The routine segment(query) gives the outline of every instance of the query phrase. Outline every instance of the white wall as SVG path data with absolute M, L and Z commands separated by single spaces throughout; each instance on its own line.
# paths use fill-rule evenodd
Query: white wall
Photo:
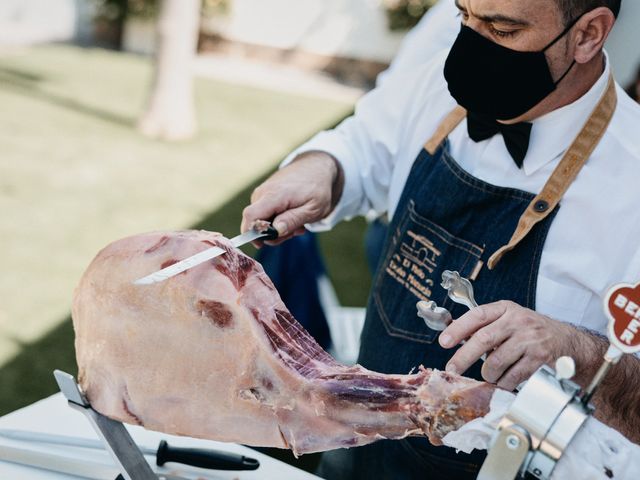
M 389 32 L 385 13 L 380 0 L 232 0 L 230 16 L 222 32 L 227 39 L 285 49 L 297 49 L 325 55 L 347 57 L 387 62 L 392 58 L 403 35 Z
M 635 74 L 640 63 L 640 0 L 622 0 L 622 7 L 619 19 L 612 33 L 608 43 L 607 50 L 609 53 L 616 77 L 619 83 L 626 86 L 632 79 Z
M 76 33 L 77 11 L 76 0 L 0 0 L 0 45 L 25 45 L 53 41 L 64 41 L 74 39 Z

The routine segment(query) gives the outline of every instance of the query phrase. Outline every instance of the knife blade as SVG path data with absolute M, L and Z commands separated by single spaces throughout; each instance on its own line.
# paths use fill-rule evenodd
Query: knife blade
M 260 467 L 259 460 L 234 453 L 209 449 L 181 448 L 170 446 L 166 441 L 162 440 L 157 449 L 145 447 L 138 447 L 144 455 L 155 456 L 157 466 L 162 466 L 166 463 L 173 462 L 207 469 L 228 470 L 254 470 Z M 33 443 L 32 442 L 75 447 L 104 450 L 104 444 L 99 440 L 20 430 L 0 429 L 0 436 L 8 439 Z
M 113 480 L 118 478 L 122 479 L 119 470 L 116 466 L 91 461 L 83 459 L 78 459 L 34 450 L 17 448 L 6 446 L 0 446 L 0 461 L 4 461 L 17 464 L 75 476 L 85 478 L 97 480 Z M 155 477 L 159 480 L 187 480 L 186 478 L 168 474 L 156 474 Z
M 211 247 L 174 264 L 148 275 L 133 282 L 136 285 L 149 285 L 161 282 L 203 263 L 227 252 L 219 247 Z M 261 239 L 266 240 L 275 240 L 278 236 L 277 230 L 270 224 L 263 230 L 250 230 L 229 240 L 236 249 L 250 242 Z

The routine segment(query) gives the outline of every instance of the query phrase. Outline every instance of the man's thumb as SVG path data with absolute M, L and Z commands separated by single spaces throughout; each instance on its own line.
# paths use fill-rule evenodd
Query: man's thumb
M 278 231 L 280 238 L 288 235 L 303 227 L 305 223 L 306 223 L 310 220 L 306 218 L 304 207 L 300 207 L 286 211 L 279 215 L 274 219 L 273 224 L 274 228 Z

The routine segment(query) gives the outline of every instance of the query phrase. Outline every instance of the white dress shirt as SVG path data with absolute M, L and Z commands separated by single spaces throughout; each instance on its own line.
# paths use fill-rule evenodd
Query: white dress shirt
M 555 319 L 583 326 L 604 333 L 607 321 L 603 311 L 603 299 L 608 287 L 619 282 L 640 283 L 640 107 L 617 85 L 618 104 L 612 121 L 602 140 L 562 200 L 559 212 L 552 224 L 543 250 L 537 286 L 536 310 Z M 396 75 L 361 99 L 354 114 L 334 130 L 320 133 L 289 156 L 284 165 L 304 151 L 317 150 L 328 152 L 340 161 L 345 173 L 345 188 L 340 202 L 326 219 L 308 227 L 317 231 L 329 229 L 340 220 L 367 213 L 370 209 L 393 216 L 408 175 L 416 157 L 442 120 L 457 105 L 449 93 L 443 74 L 446 51 L 430 62 L 407 76 Z M 607 60 L 606 70 L 589 92 L 575 102 L 534 121 L 529 149 L 522 169 L 518 169 L 508 152 L 500 135 L 475 144 L 468 136 L 465 120 L 450 135 L 451 153 L 461 167 L 477 178 L 495 185 L 519 189 L 535 194 L 539 193 L 604 92 L 610 71 Z

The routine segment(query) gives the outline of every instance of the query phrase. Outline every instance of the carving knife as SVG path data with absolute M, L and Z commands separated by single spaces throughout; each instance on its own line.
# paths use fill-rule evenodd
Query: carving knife
M 27 449 L 23 449 L 6 446 L 0 446 L 0 461 L 4 461 L 17 464 L 56 472 L 74 476 L 97 480 L 123 480 L 116 465 L 109 465 L 83 459 L 79 459 Z M 184 477 L 181 477 L 169 474 L 154 474 L 153 478 L 159 480 L 188 480 Z
M 161 282 L 225 253 L 226 251 L 218 247 L 211 247 L 185 259 L 135 281 L 134 284 L 139 285 L 149 285 Z M 278 236 L 278 232 L 271 224 L 267 224 L 264 228 L 256 229 L 255 228 L 235 237 L 230 240 L 233 246 L 237 248 L 255 240 L 275 240 Z
M 207 469 L 228 470 L 256 470 L 260 464 L 258 460 L 234 453 L 208 449 L 180 448 L 170 446 L 166 441 L 162 440 L 157 449 L 140 447 L 140 451 L 145 455 L 155 456 L 157 466 L 162 466 L 166 463 L 173 462 Z M 99 440 L 19 430 L 0 429 L 0 436 L 9 439 L 32 443 L 41 443 L 101 450 L 105 449 L 104 444 Z

